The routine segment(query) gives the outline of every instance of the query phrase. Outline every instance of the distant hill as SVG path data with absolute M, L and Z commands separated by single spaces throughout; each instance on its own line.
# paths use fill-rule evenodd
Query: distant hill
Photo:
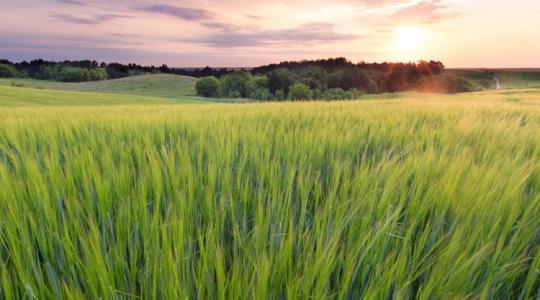
M 8 85 L 21 87 L 51 89 L 56 90 L 78 91 L 103 93 L 126 94 L 172 98 L 182 98 L 188 96 L 195 96 L 195 88 L 196 78 L 185 76 L 166 74 L 153 74 L 151 75 L 142 75 L 110 80 L 75 83 L 70 83 L 24 79 L 0 79 L 0 85 Z
M 499 70 L 491 70 L 500 80 L 503 88 L 515 88 L 519 89 L 528 88 L 540 88 L 540 69 L 513 69 L 503 70 L 497 69 Z
M 540 69 L 480 69 L 476 70 L 470 69 L 450 69 L 445 70 L 444 74 L 461 77 L 469 80 L 481 86 L 486 87 L 489 83 L 489 88 L 495 88 L 495 82 L 494 78 L 499 78 L 502 89 L 540 88 Z
M 180 99 L 164 98 L 148 96 L 119 94 L 115 94 L 99 92 L 83 92 L 67 91 L 47 90 L 31 88 L 4 86 L 0 86 L 0 107 L 13 107 L 28 106 L 51 105 L 113 105 L 136 104 L 161 104 L 186 103 L 199 102 L 191 99 Z

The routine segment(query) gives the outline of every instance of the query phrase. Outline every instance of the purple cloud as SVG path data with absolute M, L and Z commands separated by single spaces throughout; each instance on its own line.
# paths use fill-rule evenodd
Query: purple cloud
M 77 24 L 90 25 L 94 25 L 99 24 L 116 19 L 131 18 L 131 17 L 123 15 L 109 14 L 101 14 L 95 15 L 89 18 L 83 18 L 62 14 L 55 14 L 57 15 L 52 15 L 52 17 L 62 21 Z
M 75 5 L 82 6 L 87 6 L 89 5 L 78 1 L 72 0 L 58 0 L 58 1 L 63 3 Z
M 217 22 L 205 22 L 201 24 L 212 29 L 218 29 L 224 31 L 235 31 L 241 29 L 237 26 L 229 23 Z
M 213 18 L 213 13 L 207 10 L 195 8 L 180 7 L 167 5 L 163 4 L 158 4 L 149 6 L 142 9 L 143 11 L 162 14 L 172 16 L 181 19 L 189 21 L 210 20 Z
M 251 46 L 270 45 L 326 43 L 358 39 L 359 37 L 355 35 L 345 34 L 338 33 L 334 31 L 334 24 L 326 23 L 309 23 L 297 28 L 272 31 L 224 31 L 220 33 L 208 36 L 204 38 L 195 40 L 191 40 L 191 42 L 197 42 L 219 48 L 249 47 Z

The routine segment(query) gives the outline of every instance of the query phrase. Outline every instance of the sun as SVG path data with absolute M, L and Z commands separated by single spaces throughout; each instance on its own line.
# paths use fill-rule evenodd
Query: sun
M 423 42 L 426 37 L 426 30 L 416 27 L 400 27 L 395 30 L 396 34 L 396 41 L 397 47 L 400 51 L 404 51 L 411 52 L 419 50 L 422 46 Z

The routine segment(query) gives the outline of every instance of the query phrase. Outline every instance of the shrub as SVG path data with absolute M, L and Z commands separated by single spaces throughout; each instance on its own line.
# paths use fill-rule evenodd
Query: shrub
M 220 97 L 221 93 L 221 84 L 220 80 L 213 76 L 208 76 L 210 77 L 205 77 L 201 78 L 197 81 L 195 86 L 197 94 L 198 95 L 204 97 Z
M 276 100 L 283 101 L 281 100 L 285 100 L 286 96 L 286 94 L 283 90 L 279 89 L 280 90 L 276 90 L 274 95 Z
M 272 99 L 272 95 L 268 89 L 266 88 L 258 88 L 258 89 L 251 91 L 249 95 L 248 94 L 248 98 L 252 99 L 261 100 L 266 100 L 264 101 L 270 100 Z
M 363 92 L 360 90 L 356 89 L 352 89 L 346 92 L 347 97 L 345 99 L 349 100 L 353 100 L 358 99 L 363 95 Z
M 234 91 L 229 91 L 228 95 L 226 96 L 229 98 L 241 98 L 243 97 L 241 93 L 239 91 L 233 90 Z
M 291 100 L 309 100 L 313 98 L 313 93 L 311 89 L 306 85 L 298 82 L 294 84 L 289 88 L 288 98 Z
M 246 88 L 246 84 L 250 79 L 251 75 L 247 72 L 243 71 L 237 71 L 239 72 L 234 72 L 226 75 L 221 78 L 222 89 L 222 93 L 225 97 L 234 98 L 247 97 Z
M 333 88 L 328 90 L 320 96 L 324 100 L 338 100 L 345 99 L 345 95 L 346 95 L 344 90 L 340 88 Z
M 23 82 L 19 82 L 13 81 L 11 82 L 11 86 L 16 87 L 24 87 L 24 83 Z
M 470 81 L 460 77 L 453 77 L 455 78 L 450 78 L 449 87 L 449 92 L 451 93 L 455 93 L 472 92 L 476 90 L 477 90 L 473 84 Z
M 358 90 L 354 89 L 352 89 L 348 91 L 344 91 L 343 89 L 339 88 L 332 88 L 334 89 L 330 89 L 324 93 L 321 97 L 324 100 L 351 100 L 358 99 L 361 95 L 361 94 Z
M 89 79 L 92 81 L 107 80 L 108 78 L 108 74 L 105 68 L 97 68 L 95 69 L 90 69 L 89 72 Z
M 246 97 L 254 99 L 265 100 L 260 98 L 263 91 L 269 91 L 267 87 L 268 83 L 268 80 L 266 76 L 253 76 L 245 83 L 245 87 Z

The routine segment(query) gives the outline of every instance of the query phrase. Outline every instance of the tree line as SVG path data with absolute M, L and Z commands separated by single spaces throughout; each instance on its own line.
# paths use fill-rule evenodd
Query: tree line
M 369 63 L 363 62 L 353 63 L 343 57 L 315 60 L 289 61 L 257 67 L 252 69 L 224 68 L 171 68 L 166 65 L 156 66 L 146 66 L 135 64 L 107 63 L 90 60 L 71 61 L 67 60 L 58 62 L 39 59 L 15 63 L 0 59 L 0 78 L 26 78 L 70 82 L 80 82 L 113 79 L 137 75 L 163 73 L 190 76 L 200 78 L 196 87 L 198 95 L 206 97 L 249 98 L 263 100 L 273 99 L 278 100 L 292 99 L 296 100 L 319 99 L 353 99 L 362 94 L 397 92 L 413 90 L 450 93 L 474 91 L 478 89 L 471 82 L 464 78 L 441 75 L 445 68 L 441 61 L 421 61 L 414 63 Z
M 248 71 L 244 70 L 229 72 L 220 76 L 206 76 L 198 80 L 196 87 L 198 95 L 205 97 L 248 98 L 262 100 L 301 100 L 322 99 L 326 100 L 337 99 L 354 99 L 363 94 L 371 94 L 415 90 L 422 77 L 436 76 L 442 74 L 445 65 L 438 61 L 420 61 L 416 63 L 367 63 L 363 62 L 355 64 L 343 58 L 332 58 L 319 60 L 307 60 L 296 62 L 285 62 L 258 67 Z
M 117 63 L 100 63 L 94 60 L 87 60 L 73 61 L 67 60 L 59 62 L 40 59 L 15 63 L 4 59 L 0 59 L 0 78 L 29 78 L 41 80 L 49 80 L 67 82 L 80 82 L 122 78 L 130 76 L 148 74 L 155 74 L 160 73 L 182 75 L 195 77 L 216 76 L 221 76 L 234 71 L 234 69 L 222 68 L 171 68 L 166 65 L 156 66 L 145 66 L 132 63 L 127 64 Z

